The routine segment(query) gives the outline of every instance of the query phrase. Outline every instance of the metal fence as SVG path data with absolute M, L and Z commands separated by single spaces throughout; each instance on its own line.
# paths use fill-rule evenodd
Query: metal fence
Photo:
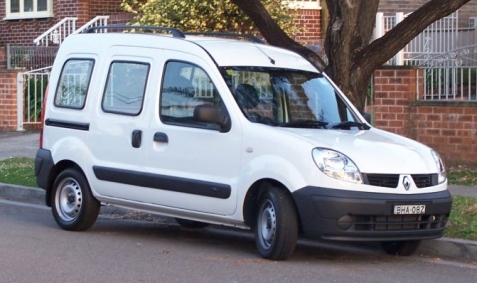
M 463 47 L 432 57 L 426 62 L 426 66 L 422 66 L 424 77 L 424 94 L 418 99 L 429 100 L 452 100 L 477 101 L 477 44 Z
M 403 53 L 404 65 L 425 65 L 428 60 L 434 56 L 442 54 L 454 49 L 457 48 L 458 44 L 457 40 L 459 31 L 458 30 L 458 12 L 454 12 L 454 13 L 435 22 L 430 25 L 404 48 Z M 408 15 L 404 15 L 405 18 Z
M 392 65 L 404 65 L 417 66 L 423 70 L 423 93 L 419 94 L 418 100 L 452 100 L 477 101 L 477 28 L 470 28 L 458 29 L 458 11 L 433 23 L 414 39 L 387 64 Z M 391 16 L 386 16 L 378 12 L 376 20 L 375 38 L 379 37 L 394 27 L 407 16 L 401 13 Z
M 41 124 L 41 112 L 43 105 L 44 95 L 49 79 L 51 69 L 51 65 L 50 67 L 43 68 L 22 73 L 18 73 L 17 78 L 17 130 L 19 131 L 24 130 L 24 125 L 37 125 Z
M 433 23 L 425 29 L 422 33 L 417 36 L 402 50 L 393 58 L 387 63 L 391 65 L 423 65 L 424 62 L 435 56 L 456 48 L 460 46 L 458 40 L 457 42 L 459 32 L 458 25 L 458 12 L 454 12 L 454 13 Z M 382 13 L 377 13 L 376 20 L 376 26 L 374 36 L 374 38 L 379 38 L 406 18 L 410 14 L 397 13 L 392 16 L 386 16 Z
M 59 48 L 58 46 L 12 46 L 7 43 L 7 69 L 17 69 L 34 70 L 48 66 L 52 65 Z

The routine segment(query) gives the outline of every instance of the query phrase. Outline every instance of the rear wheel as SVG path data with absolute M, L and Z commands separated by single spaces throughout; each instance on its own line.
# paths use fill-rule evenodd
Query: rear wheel
M 298 235 L 297 215 L 293 201 L 283 190 L 275 187 L 270 187 L 259 197 L 257 216 L 256 220 L 255 235 L 256 244 L 259 254 L 264 258 L 275 260 L 282 260 L 287 258 L 294 252 Z
M 405 256 L 409 256 L 411 255 L 418 249 L 421 242 L 420 240 L 409 240 L 407 241 L 392 241 L 382 242 L 381 245 L 384 251 L 389 254 L 396 255 Z
M 100 203 L 93 197 L 89 186 L 83 174 L 77 169 L 70 168 L 61 172 L 56 179 L 53 188 L 52 195 L 51 193 L 52 212 L 56 222 L 62 228 L 66 230 L 79 231 L 85 230 L 92 226 L 96 220 L 100 209 Z
M 207 223 L 196 221 L 185 219 L 179 218 L 175 218 L 176 222 L 182 226 L 182 227 L 194 229 L 199 229 L 207 227 L 209 224 Z

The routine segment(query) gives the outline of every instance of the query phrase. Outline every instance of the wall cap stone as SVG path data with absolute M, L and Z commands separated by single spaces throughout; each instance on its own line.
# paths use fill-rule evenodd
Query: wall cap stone
M 432 100 L 419 100 L 415 101 L 410 101 L 409 104 L 411 106 L 428 106 L 447 107 L 477 107 L 477 101 L 452 101 Z
M 388 65 L 384 65 L 375 70 L 412 70 L 419 69 L 419 67 L 417 66 L 412 66 L 404 65 L 406 66 L 399 65 L 401 66 Z

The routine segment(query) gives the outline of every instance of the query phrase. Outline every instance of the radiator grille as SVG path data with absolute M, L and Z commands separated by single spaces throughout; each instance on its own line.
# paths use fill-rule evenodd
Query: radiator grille
M 414 181 L 414 182 L 418 188 L 423 188 L 432 186 L 437 185 L 438 180 L 437 179 L 437 174 L 420 174 L 418 175 L 411 175 Z
M 381 216 L 369 216 L 355 215 L 351 216 L 354 222 L 354 230 L 359 231 L 402 231 L 404 230 L 409 231 L 441 229 L 445 227 L 447 219 L 446 215 L 403 215 Z
M 365 183 L 374 186 L 386 187 L 391 188 L 397 188 L 399 180 L 400 175 L 398 174 L 362 174 L 365 175 Z
M 364 181 L 364 183 L 372 186 L 376 186 L 390 188 L 397 188 L 400 178 L 400 174 L 368 174 L 364 173 L 362 174 Z M 438 177 L 437 174 L 415 174 L 411 175 L 414 182 L 418 188 L 424 188 L 437 185 L 438 181 Z

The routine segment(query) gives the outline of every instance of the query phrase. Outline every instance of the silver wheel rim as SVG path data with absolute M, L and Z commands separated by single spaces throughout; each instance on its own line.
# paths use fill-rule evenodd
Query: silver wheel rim
M 78 216 L 81 210 L 82 204 L 82 194 L 80 186 L 75 179 L 71 178 L 65 178 L 59 185 L 55 198 L 55 203 L 59 217 L 65 221 L 71 221 L 75 220 Z
M 267 200 L 262 206 L 261 213 L 258 221 L 259 237 L 260 241 L 262 245 L 265 249 L 269 249 L 273 244 L 276 234 L 276 216 L 275 209 L 271 201 Z

